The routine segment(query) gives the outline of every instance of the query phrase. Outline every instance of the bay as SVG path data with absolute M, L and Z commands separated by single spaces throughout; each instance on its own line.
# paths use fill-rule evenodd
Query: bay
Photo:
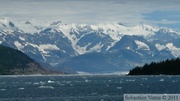
M 0 76 L 0 101 L 123 101 L 123 95 L 126 94 L 179 94 L 180 92 L 180 76 L 164 76 L 166 75 L 158 76 L 133 76 L 111 75 L 77 75 L 79 76 L 75 75 L 67 76 L 69 75 L 65 76 Z

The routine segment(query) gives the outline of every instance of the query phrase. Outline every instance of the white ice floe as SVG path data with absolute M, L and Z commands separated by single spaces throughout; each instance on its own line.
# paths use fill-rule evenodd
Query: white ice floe
M 54 87 L 50 86 L 41 86 L 37 87 L 40 88 L 45 89 L 43 88 L 48 89 L 54 89 Z
M 26 88 L 18 88 L 18 90 L 24 90 Z
M 48 83 L 55 83 L 55 81 L 49 80 L 48 79 Z

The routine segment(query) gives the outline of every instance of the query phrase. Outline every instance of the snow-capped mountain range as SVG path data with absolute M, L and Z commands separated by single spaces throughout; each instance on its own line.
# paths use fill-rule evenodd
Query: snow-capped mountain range
M 42 22 L 34 20 L 28 21 L 23 21 L 15 20 L 8 18 L 0 18 L 0 44 L 14 48 L 19 50 L 25 53 L 34 59 L 38 61 L 50 63 L 52 65 L 60 68 L 66 70 L 80 71 L 91 72 L 95 71 L 120 70 L 128 70 L 133 67 L 139 65 L 153 61 L 157 61 L 169 58 L 178 57 L 180 56 L 180 33 L 170 29 L 164 28 L 160 28 L 147 25 L 139 25 L 131 27 L 124 25 L 120 23 L 109 23 L 93 25 L 83 24 L 67 24 L 60 21 L 54 22 Z

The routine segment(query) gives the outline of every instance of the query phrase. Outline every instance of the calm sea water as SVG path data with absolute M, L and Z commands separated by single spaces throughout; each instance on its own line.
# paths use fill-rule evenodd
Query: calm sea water
M 179 94 L 180 92 L 180 76 L 129 76 L 109 75 L 86 75 L 81 76 L 5 76 L 0 76 L 0 101 L 123 101 L 123 94 L 127 94 L 131 93 L 136 94 L 142 93 L 140 94 L 162 94 L 166 93 L 171 94 L 171 93 L 175 94 L 175 93 Z

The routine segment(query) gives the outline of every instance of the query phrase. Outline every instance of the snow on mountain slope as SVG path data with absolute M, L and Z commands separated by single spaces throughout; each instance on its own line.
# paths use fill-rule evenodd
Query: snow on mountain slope
M 126 26 L 121 24 L 115 23 L 110 23 L 93 25 L 79 24 L 81 25 L 73 24 L 67 24 L 63 23 L 60 21 L 47 23 L 47 22 L 38 21 L 34 20 L 28 21 L 19 21 L 6 18 L 2 18 L 0 19 L 1 25 L 1 27 L 5 27 L 3 26 L 6 25 L 10 22 L 13 21 L 14 24 L 17 28 L 25 33 L 29 33 L 33 34 L 34 33 L 38 33 L 44 28 L 50 28 L 55 29 L 59 31 L 62 31 L 65 36 L 72 42 L 73 46 L 77 43 L 80 37 L 76 36 L 79 34 L 79 32 L 85 31 L 90 32 L 94 31 L 98 32 L 102 32 L 109 35 L 113 40 L 117 41 L 121 39 L 122 35 L 138 35 L 147 36 L 153 34 L 153 32 L 157 31 L 159 29 L 148 25 L 142 25 L 131 27 Z M 76 33 L 77 35 L 76 35 L 72 33 Z
M 169 43 L 165 45 L 167 46 L 166 47 L 171 51 L 173 56 L 175 57 L 179 57 L 180 55 L 180 48 L 177 48 L 177 47 L 172 44 L 174 43 Z
M 160 51 L 166 48 L 166 46 L 158 44 L 155 44 L 155 45 L 159 51 Z
M 38 30 L 38 28 L 32 25 L 32 23 L 28 21 L 21 21 L 17 23 L 16 24 L 16 25 L 22 32 L 27 33 L 33 34 L 36 33 L 40 32 L 40 30 Z
M 88 44 L 84 45 L 80 45 L 78 44 L 80 40 L 84 37 L 85 37 L 89 34 L 97 33 L 98 36 L 103 38 L 105 35 L 109 36 L 113 41 L 109 43 L 110 44 L 106 47 L 106 51 L 107 50 L 115 44 L 115 42 L 119 41 L 122 37 L 122 36 L 127 35 L 135 35 L 142 36 L 146 37 L 154 34 L 154 32 L 158 30 L 158 28 L 152 27 L 148 25 L 141 25 L 132 27 L 128 27 L 117 23 L 109 23 L 105 24 L 89 25 L 83 24 L 79 25 L 75 24 L 65 24 L 61 22 L 59 22 L 54 24 L 53 23 L 53 27 L 52 24 L 50 27 L 60 31 L 71 41 L 72 45 L 73 48 L 80 54 L 85 54 L 85 53 L 94 51 L 93 47 L 96 47 L 98 46 L 95 46 L 96 45 L 101 43 L 93 44 L 95 45 L 93 46 L 91 44 L 91 49 L 86 49 L 88 48 Z M 98 51 L 101 51 L 101 49 L 99 49 L 103 47 L 98 47 L 98 48 Z M 98 34 L 99 33 L 103 33 L 103 34 Z M 102 45 L 103 44 L 99 45 L 102 46 Z
M 180 57 L 180 48 L 179 48 L 173 45 L 175 44 L 172 43 L 168 43 L 164 45 L 158 44 L 155 45 L 159 51 L 164 50 L 164 49 L 169 50 L 174 57 Z
M 34 20 L 24 21 L 18 21 L 14 19 L 8 18 L 0 18 L 0 44 L 2 44 L 10 47 L 19 49 L 30 56 L 40 61 L 45 61 L 49 63 L 64 62 L 67 57 L 74 57 L 87 54 L 94 52 L 106 54 L 111 54 L 115 53 L 122 58 L 128 59 L 130 58 L 135 59 L 132 61 L 139 61 L 136 59 L 143 59 L 148 56 L 152 61 L 154 57 L 161 57 L 162 55 L 160 52 L 164 50 L 169 50 L 163 53 L 164 55 L 166 52 L 166 56 L 162 57 L 170 56 L 168 52 L 170 52 L 174 57 L 180 56 L 180 49 L 176 44 L 172 44 L 171 40 L 180 37 L 179 33 L 169 29 L 164 29 L 153 27 L 148 25 L 128 26 L 118 23 L 109 23 L 92 25 L 84 24 L 67 24 L 60 21 L 48 22 L 38 21 Z M 178 44 L 178 41 L 175 43 Z
M 139 49 L 146 50 L 150 50 L 148 45 L 145 44 L 145 43 L 138 40 L 135 40 L 135 44 L 136 43 L 138 47 L 138 51 Z
M 0 18 L 0 30 L 2 30 L 6 32 L 10 32 L 17 31 L 18 28 L 14 25 L 14 23 L 10 21 L 6 18 Z
M 20 21 L 10 18 L 0 18 L 0 29 L 3 30 L 11 32 L 15 31 L 19 31 L 20 32 L 34 34 L 34 33 L 38 33 L 40 32 L 42 28 L 46 27 L 48 24 L 45 22 L 35 20 L 27 21 L 22 21 L 24 20 Z
M 91 27 L 92 29 L 98 31 L 102 31 L 102 32 L 111 36 L 111 38 L 117 41 L 120 40 L 123 35 L 137 35 L 146 37 L 154 34 L 154 32 L 159 30 L 160 29 L 147 25 L 140 25 L 132 27 L 128 27 L 117 23 L 107 23 L 109 24 L 105 24 L 91 25 Z
M 48 54 L 48 50 L 60 50 L 56 45 L 48 44 L 41 44 L 40 46 L 39 44 L 39 49 L 43 51 L 42 52 L 45 54 Z
M 16 41 L 15 40 L 14 44 L 18 49 L 19 50 L 23 49 L 24 47 L 20 42 Z
M 76 49 L 75 46 L 78 41 L 78 39 L 76 35 L 75 34 L 71 34 L 71 32 L 74 32 L 78 34 L 77 28 L 75 24 L 69 24 L 71 25 L 63 24 L 64 23 L 60 24 L 58 30 L 59 28 L 59 32 L 60 30 L 71 42 L 74 49 Z

